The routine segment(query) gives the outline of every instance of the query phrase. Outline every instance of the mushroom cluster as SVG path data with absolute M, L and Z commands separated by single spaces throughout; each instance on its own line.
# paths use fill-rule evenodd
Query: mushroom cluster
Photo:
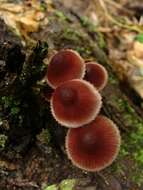
M 46 75 L 46 79 L 48 84 L 53 89 L 51 95 L 47 94 L 47 100 L 50 100 L 51 112 L 56 121 L 61 125 L 69 128 L 67 134 L 65 142 L 66 151 L 69 158 L 75 166 L 87 171 L 98 171 L 110 165 L 115 159 L 119 151 L 120 145 L 121 140 L 119 131 L 115 123 L 108 118 L 99 114 L 102 104 L 102 98 L 100 92 L 106 85 L 108 80 L 108 74 L 105 68 L 101 65 L 95 62 L 85 62 L 81 56 L 75 51 L 70 49 L 64 49 L 56 53 L 50 60 L 48 66 L 48 70 Z

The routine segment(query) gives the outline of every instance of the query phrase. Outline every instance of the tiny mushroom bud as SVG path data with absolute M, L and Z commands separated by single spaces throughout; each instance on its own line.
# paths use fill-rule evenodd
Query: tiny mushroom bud
M 81 169 L 89 171 L 99 171 L 110 165 L 115 159 L 119 151 L 120 145 L 120 134 L 118 129 L 114 123 L 111 120 L 104 116 L 97 116 L 95 120 L 92 122 L 88 124 L 83 127 L 81 127 L 73 129 L 69 129 L 68 133 L 67 133 L 65 145 L 68 156 L 71 160 L 73 164 Z
M 74 79 L 66 82 L 57 87 L 54 92 L 51 99 L 51 110 L 54 117 L 60 124 L 66 127 L 75 128 L 81 126 L 90 122 L 95 119 L 95 118 L 99 112 L 102 104 L 101 97 L 101 96 L 97 90 L 95 89 L 93 85 L 86 81 L 78 79 Z
M 84 61 L 81 57 L 76 51 L 68 49 L 64 50 L 62 50 L 55 54 L 52 58 L 48 66 L 47 77 L 47 81 L 49 85 L 53 88 L 55 88 L 64 82 L 69 80 L 76 79 L 81 79 L 84 77 L 85 71 L 85 65 Z
M 102 90 L 106 85 L 108 80 L 108 74 L 105 68 L 101 65 L 95 62 L 87 62 L 86 65 L 86 69 L 85 80 L 86 80 L 92 83 L 98 90 Z

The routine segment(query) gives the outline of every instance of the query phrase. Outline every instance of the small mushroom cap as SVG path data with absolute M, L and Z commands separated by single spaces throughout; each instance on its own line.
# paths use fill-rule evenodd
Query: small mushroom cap
M 71 160 L 74 165 L 84 170 L 91 171 L 99 171 L 110 165 L 115 159 L 119 151 L 120 143 L 120 134 L 118 129 L 114 123 L 111 120 L 104 116 L 97 116 L 95 120 L 88 124 L 83 127 L 78 128 L 74 129 L 69 129 L 68 133 L 67 133 L 65 145 L 68 156 Z
M 108 74 L 106 69 L 101 65 L 95 62 L 87 62 L 86 65 L 86 73 L 84 78 L 86 78 L 84 79 L 92 83 L 98 90 L 102 90 L 106 85 L 108 80 Z
M 55 54 L 52 58 L 48 66 L 47 77 L 47 81 L 49 85 L 53 88 L 55 88 L 64 82 L 69 80 L 76 79 L 81 79 L 84 77 L 85 71 L 85 65 L 84 61 L 81 57 L 76 51 L 68 49 L 64 50 L 62 50 Z
M 101 97 L 101 96 L 97 90 L 95 89 L 93 85 L 86 81 L 78 79 L 74 79 L 66 82 L 57 87 L 54 92 L 52 96 L 51 103 L 51 109 L 53 116 L 57 121 L 57 122 L 66 127 L 73 128 L 75 128 L 81 126 L 90 122 L 95 119 L 95 118 L 99 112 L 102 104 Z

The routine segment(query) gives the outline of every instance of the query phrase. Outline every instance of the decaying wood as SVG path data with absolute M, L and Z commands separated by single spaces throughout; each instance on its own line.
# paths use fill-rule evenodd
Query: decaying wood
M 129 122 L 124 119 L 125 110 L 120 110 L 117 100 L 128 103 L 127 104 L 135 111 L 130 113 L 130 116 L 137 119 L 138 121 L 143 122 L 143 115 L 141 107 L 142 100 L 138 98 L 134 100 L 132 97 L 132 90 L 130 87 L 127 94 L 123 89 L 124 84 L 121 84 L 112 69 L 106 53 L 106 49 L 100 49 L 98 42 L 100 39 L 100 35 L 94 31 L 87 25 L 83 24 L 82 18 L 73 10 L 66 9 L 62 4 L 57 3 L 55 6 L 62 11 L 66 15 L 64 19 L 51 14 L 51 22 L 45 30 L 37 34 L 33 34 L 33 38 L 48 42 L 49 47 L 45 46 L 44 43 L 40 43 L 34 50 L 29 50 L 28 55 L 24 49 L 21 46 L 15 45 L 15 39 L 12 43 L 7 42 L 0 44 L 0 58 L 4 65 L 5 69 L 1 81 L 5 82 L 8 76 L 13 78 L 12 84 L 12 88 L 8 88 L 5 83 L 1 86 L 0 93 L 1 96 L 5 96 L 11 93 L 18 99 L 22 99 L 24 103 L 29 105 L 28 109 L 26 107 L 22 109 L 27 113 L 24 119 L 27 119 L 24 125 L 20 126 L 9 116 L 4 120 L 8 119 L 10 123 L 9 129 L 0 126 L 0 132 L 8 137 L 8 140 L 5 148 L 1 151 L 0 158 L 0 189 L 9 190 L 16 189 L 26 189 L 30 190 L 41 189 L 44 184 L 48 184 L 57 183 L 66 178 L 79 178 L 79 182 L 75 188 L 79 190 L 84 188 L 95 189 L 113 189 L 114 184 L 110 183 L 109 176 L 114 179 L 115 182 L 119 190 L 123 185 L 123 189 L 128 189 L 127 182 L 131 188 L 132 184 L 128 180 L 125 184 L 119 183 L 110 173 L 108 177 L 105 176 L 109 173 L 108 169 L 98 174 L 91 174 L 83 172 L 76 168 L 67 160 L 64 149 L 64 138 L 66 131 L 57 125 L 50 115 L 48 105 L 41 97 L 37 87 L 35 83 L 44 76 L 44 72 L 42 69 L 41 75 L 39 72 L 43 63 L 43 59 L 47 57 L 47 50 L 51 51 L 51 49 L 72 48 L 78 50 L 85 59 L 97 60 L 107 68 L 110 77 L 108 85 L 102 92 L 103 98 L 103 107 L 102 112 L 113 120 L 119 127 L 122 135 L 128 135 L 133 128 Z M 49 128 L 49 132 L 51 135 L 51 144 L 44 143 L 37 139 L 37 135 L 44 129 Z M 9 56 L 9 51 L 13 46 L 13 52 L 12 56 L 17 56 L 17 52 L 18 52 L 20 63 L 16 64 L 14 68 L 11 69 L 11 64 L 8 64 L 11 59 Z M 35 95 L 32 88 L 37 88 L 37 94 Z M 22 67 L 17 70 L 18 65 L 22 63 Z M 35 110 L 32 114 L 27 109 Z M 11 168 L 9 163 L 14 164 Z M 29 98 L 25 99 L 25 96 L 29 96 Z M 1 164 L 3 160 L 6 164 Z M 14 64 L 16 60 L 12 60 Z

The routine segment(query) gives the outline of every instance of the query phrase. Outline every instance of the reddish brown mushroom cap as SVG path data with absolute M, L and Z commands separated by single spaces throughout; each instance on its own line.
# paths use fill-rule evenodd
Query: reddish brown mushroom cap
M 64 126 L 73 128 L 81 126 L 90 122 L 95 119 L 95 118 L 99 112 L 102 104 L 101 97 L 101 96 L 97 90 L 88 82 L 83 80 L 76 79 L 65 82 L 55 89 L 55 90 L 52 96 L 51 103 L 51 110 L 54 117 L 60 124 Z
M 118 129 L 114 123 L 109 119 L 104 116 L 97 116 L 97 118 L 92 122 L 91 123 L 79 128 L 73 129 L 69 129 L 66 139 L 66 144 L 65 144 L 67 152 L 69 158 L 73 163 L 73 164 L 82 169 L 89 171 L 98 171 L 108 166 L 113 162 L 117 155 L 119 150 L 120 144 L 120 134 Z
M 53 56 L 48 66 L 47 79 L 48 84 L 53 88 L 55 88 L 64 82 L 69 80 L 76 79 L 82 79 L 85 73 L 85 65 L 84 61 L 81 57 L 77 52 L 73 50 L 68 49 L 66 50 L 62 50 Z
M 85 80 L 86 80 L 92 83 L 98 90 L 102 90 L 106 85 L 108 80 L 108 74 L 105 68 L 101 65 L 95 62 L 87 62 L 86 65 L 86 69 Z

